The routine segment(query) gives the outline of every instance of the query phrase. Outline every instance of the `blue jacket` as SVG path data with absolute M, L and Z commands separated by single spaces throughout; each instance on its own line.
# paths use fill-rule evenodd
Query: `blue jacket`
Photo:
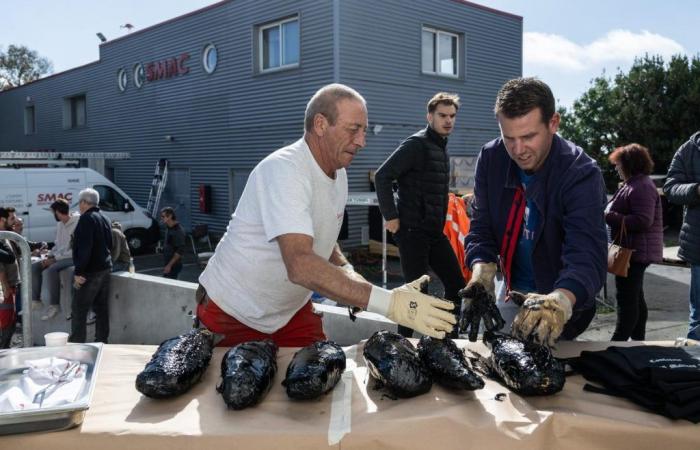
M 535 234 L 532 261 L 537 292 L 545 294 L 557 288 L 569 289 L 576 296 L 575 311 L 593 307 L 595 295 L 605 283 L 607 268 L 607 237 L 604 219 L 606 200 L 605 189 L 601 172 L 595 161 L 574 144 L 555 134 L 549 154 L 525 192 L 526 199 L 533 201 L 539 211 L 540 219 Z M 480 153 L 476 164 L 474 214 L 465 244 L 469 268 L 476 262 L 497 262 L 513 198 L 520 181 L 516 164 L 511 160 L 500 138 L 485 144 Z

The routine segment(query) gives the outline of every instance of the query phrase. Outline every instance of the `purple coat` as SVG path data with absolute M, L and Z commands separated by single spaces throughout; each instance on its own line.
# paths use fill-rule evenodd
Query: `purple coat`
M 623 218 L 625 225 L 627 236 L 622 242 L 616 241 L 615 243 L 634 250 L 630 261 L 641 263 L 652 263 L 661 262 L 663 257 L 663 237 L 662 208 L 659 194 L 656 187 L 649 176 L 641 174 L 632 177 L 626 181 L 613 197 L 609 210 L 605 216 L 606 223 L 611 227 L 611 235 L 614 241 L 620 230 Z

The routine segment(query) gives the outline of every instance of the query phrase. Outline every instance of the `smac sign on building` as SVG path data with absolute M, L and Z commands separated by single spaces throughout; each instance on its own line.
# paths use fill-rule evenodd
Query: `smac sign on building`
M 182 53 L 181 55 L 163 60 L 151 62 L 145 64 L 145 76 L 147 81 L 151 82 L 171 78 L 189 73 L 189 68 L 186 64 L 190 57 L 189 53 Z

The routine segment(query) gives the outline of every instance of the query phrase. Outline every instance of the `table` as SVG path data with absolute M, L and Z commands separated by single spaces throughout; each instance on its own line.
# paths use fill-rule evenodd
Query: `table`
M 281 348 L 278 357 L 279 369 L 272 389 L 258 406 L 241 411 L 228 411 L 215 388 L 218 382 L 220 362 L 226 349 L 218 347 L 201 382 L 184 395 L 171 400 L 154 400 L 142 396 L 134 388 L 135 377 L 149 359 L 156 346 L 105 345 L 92 405 L 80 427 L 58 433 L 38 433 L 0 437 L 0 449 L 84 449 L 206 449 L 249 448 L 261 449 L 316 448 L 349 448 L 366 449 L 378 447 L 436 449 L 468 448 L 487 449 L 654 449 L 683 450 L 700 448 L 700 426 L 686 421 L 674 421 L 647 412 L 623 399 L 581 391 L 585 380 L 579 376 L 569 377 L 563 391 L 553 396 L 525 398 L 512 393 L 495 381 L 487 379 L 485 388 L 477 391 L 456 393 L 435 385 L 429 393 L 410 399 L 391 400 L 368 386 L 367 370 L 361 356 L 361 345 L 346 347 L 348 369 L 334 391 L 317 401 L 301 402 L 288 400 L 281 383 L 295 349 Z M 610 343 L 574 342 L 560 344 L 558 356 L 575 356 L 582 350 L 605 349 Z M 457 340 L 458 346 L 484 352 L 483 344 Z M 495 400 L 496 393 L 507 393 L 503 401 Z
M 379 206 L 379 204 L 376 192 L 349 192 L 346 206 Z M 387 288 L 387 251 L 386 228 L 385 229 L 386 221 L 382 215 L 382 287 Z

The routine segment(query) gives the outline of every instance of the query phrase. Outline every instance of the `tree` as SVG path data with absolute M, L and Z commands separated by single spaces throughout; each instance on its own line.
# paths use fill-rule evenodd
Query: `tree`
M 52 64 L 48 59 L 39 56 L 37 52 L 32 50 L 25 46 L 20 46 L 10 45 L 5 53 L 0 48 L 0 91 L 16 87 L 35 80 L 44 75 L 52 72 Z
M 655 173 L 665 173 L 676 150 L 698 127 L 697 119 L 700 115 L 700 59 L 693 57 L 691 61 L 685 56 L 673 56 L 667 65 L 660 56 L 646 56 L 635 60 L 628 73 L 619 72 L 612 80 L 601 76 L 591 81 L 591 86 L 573 105 L 571 111 L 562 108 L 561 134 L 579 145 L 592 157 L 596 159 L 601 167 L 609 187 L 616 185 L 617 177 L 607 161 L 607 156 L 616 147 L 635 142 L 648 147 L 655 163 Z

